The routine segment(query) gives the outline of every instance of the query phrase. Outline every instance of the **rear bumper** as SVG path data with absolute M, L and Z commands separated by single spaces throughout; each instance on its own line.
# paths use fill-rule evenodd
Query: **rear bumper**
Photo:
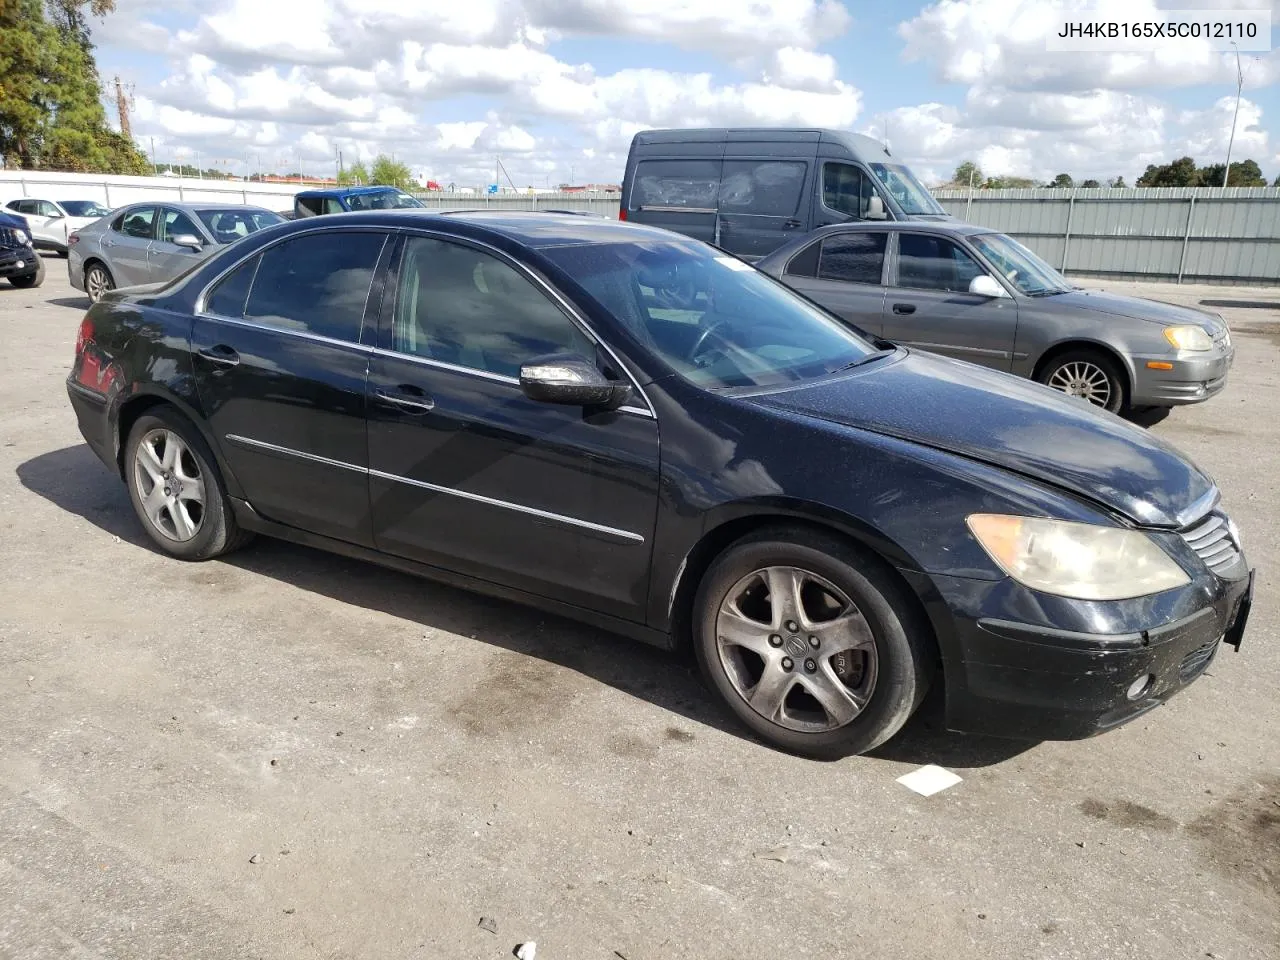
M 1162 704 L 1201 676 L 1225 643 L 1239 645 L 1251 602 L 1252 577 L 1226 582 L 1208 572 L 1188 586 L 1160 597 L 1160 609 L 1179 612 L 1173 620 L 1152 617 L 1153 598 L 1102 603 L 1072 601 L 1044 603 L 1044 598 L 1009 581 L 986 583 L 949 578 L 933 578 L 950 613 L 949 617 L 932 604 L 929 613 L 939 627 L 952 630 L 942 648 L 948 728 L 954 731 L 1033 740 L 1070 740 L 1094 736 L 1133 719 Z M 1052 612 L 1052 619 L 1072 620 L 1060 615 L 1074 606 L 1080 614 L 1078 626 L 1093 620 L 1128 626 L 1123 632 L 1099 634 L 1050 627 L 1009 616 L 1014 610 Z
M 1135 376 L 1131 401 L 1134 405 L 1181 405 L 1202 402 L 1222 391 L 1226 387 L 1228 373 L 1234 358 L 1234 348 L 1223 349 L 1219 347 L 1199 358 L 1190 359 L 1168 356 L 1134 356 Z M 1147 362 L 1173 365 L 1170 370 L 1148 368 Z
M 115 473 L 120 469 L 115 461 L 114 440 L 108 414 L 108 398 L 79 382 L 73 377 L 68 377 L 66 385 L 70 403 L 76 415 L 78 428 L 88 445 L 104 464 Z

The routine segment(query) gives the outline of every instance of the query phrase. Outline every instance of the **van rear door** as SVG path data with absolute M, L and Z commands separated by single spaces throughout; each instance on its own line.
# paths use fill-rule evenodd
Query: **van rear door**
M 719 199 L 720 247 L 747 260 L 758 259 L 807 231 L 810 206 L 805 200 L 815 191 L 814 162 L 818 144 L 816 131 L 778 131 L 778 139 L 771 139 L 765 130 L 754 134 L 761 139 L 735 142 L 731 137 L 726 146 Z

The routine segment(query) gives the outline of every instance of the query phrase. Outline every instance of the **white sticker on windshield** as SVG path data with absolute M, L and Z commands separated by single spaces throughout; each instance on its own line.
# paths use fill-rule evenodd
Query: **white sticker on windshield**
M 754 268 L 749 264 L 737 259 L 729 257 L 715 257 L 716 262 L 720 263 L 733 270 L 740 271 L 752 271 Z

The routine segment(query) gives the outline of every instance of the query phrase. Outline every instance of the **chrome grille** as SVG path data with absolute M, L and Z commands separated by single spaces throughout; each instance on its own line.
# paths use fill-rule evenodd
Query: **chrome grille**
M 1231 528 L 1224 514 L 1213 512 L 1179 532 L 1182 537 L 1208 567 L 1216 572 L 1220 572 L 1232 566 L 1240 557 L 1240 550 L 1232 535 Z
M 1180 680 L 1185 683 L 1204 671 L 1212 660 L 1217 650 L 1220 641 L 1216 639 L 1197 648 L 1186 655 L 1181 662 L 1179 669 Z

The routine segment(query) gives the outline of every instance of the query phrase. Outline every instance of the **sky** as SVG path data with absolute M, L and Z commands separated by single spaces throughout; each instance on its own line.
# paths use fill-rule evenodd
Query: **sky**
M 117 0 L 117 11 L 92 26 L 100 73 L 130 85 L 133 135 L 158 162 L 195 162 L 232 173 L 293 171 L 333 175 L 339 150 L 346 164 L 387 153 L 408 164 L 415 176 L 468 187 L 493 182 L 497 159 L 516 187 L 620 182 L 631 136 L 645 128 L 700 126 L 820 126 L 854 130 L 881 138 L 930 185 L 948 179 L 960 161 L 975 160 L 986 174 L 1135 180 L 1147 165 L 1190 155 L 1202 164 L 1224 161 L 1236 100 L 1236 56 L 1200 42 L 1154 53 L 1048 52 L 1045 44 L 1055 12 L 1112 0 L 653 0 L 155 0 Z M 1270 182 L 1280 173 L 1280 50 L 1241 54 L 1245 78 L 1231 157 L 1255 159 Z M 1124 20 L 1145 20 L 1157 8 L 1269 9 L 1280 27 L 1280 0 L 1117 0 Z

